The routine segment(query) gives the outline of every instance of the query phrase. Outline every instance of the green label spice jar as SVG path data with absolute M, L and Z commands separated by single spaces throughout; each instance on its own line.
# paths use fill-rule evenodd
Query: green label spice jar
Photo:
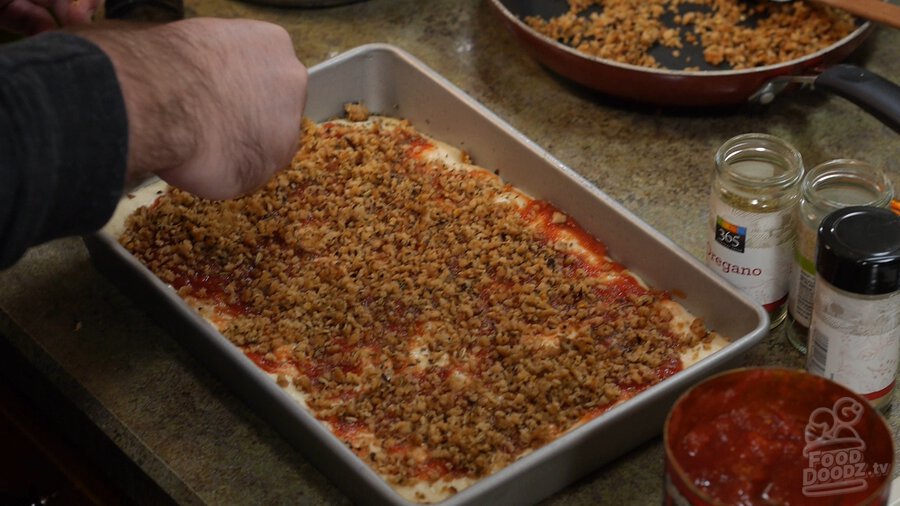
M 796 232 L 793 263 L 791 268 L 788 307 L 789 325 L 786 332 L 789 340 L 801 353 L 806 353 L 808 330 L 812 313 L 813 297 L 816 276 L 815 263 L 818 228 L 823 218 L 835 210 L 851 206 L 887 207 L 893 197 L 893 186 L 882 170 L 862 161 L 847 159 L 839 159 L 823 163 L 808 171 L 802 180 L 795 224 Z

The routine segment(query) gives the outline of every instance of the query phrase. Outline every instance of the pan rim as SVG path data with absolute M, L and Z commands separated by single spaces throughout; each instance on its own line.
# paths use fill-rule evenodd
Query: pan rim
M 640 72 L 672 77 L 704 77 L 749 75 L 777 71 L 781 69 L 799 66 L 808 68 L 808 63 L 822 58 L 863 35 L 875 27 L 871 21 L 865 21 L 858 26 L 856 30 L 830 45 L 813 53 L 780 63 L 743 69 L 690 71 L 682 69 L 655 68 L 625 63 L 589 55 L 538 32 L 529 26 L 507 8 L 501 0 L 490 0 L 495 9 L 505 18 L 544 43 L 566 52 L 575 57 L 595 63 L 614 67 L 633 72 Z

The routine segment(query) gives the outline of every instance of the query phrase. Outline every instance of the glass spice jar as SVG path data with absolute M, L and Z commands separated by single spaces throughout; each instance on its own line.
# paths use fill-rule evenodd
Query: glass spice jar
M 715 157 L 716 169 L 711 191 L 707 251 L 707 265 L 765 308 L 769 315 L 771 329 L 781 323 L 785 317 L 794 230 L 794 210 L 799 198 L 799 185 L 803 175 L 802 157 L 796 149 L 784 140 L 767 134 L 751 133 L 737 136 L 725 142 L 718 150 Z
M 881 170 L 863 161 L 848 159 L 838 159 L 825 162 L 808 171 L 801 182 L 800 197 L 795 224 L 796 233 L 794 245 L 794 256 L 791 269 L 788 302 L 788 325 L 786 332 L 789 342 L 802 353 L 806 352 L 816 274 L 815 265 L 817 231 L 822 220 L 829 213 L 848 206 L 863 206 L 888 207 L 894 195 L 892 183 Z
M 807 353 L 807 370 L 841 384 L 867 398 L 877 409 L 888 409 L 893 394 L 900 355 L 900 217 L 887 209 L 864 206 L 854 206 L 837 210 L 826 216 L 819 227 L 813 310 L 810 327 L 809 349 Z

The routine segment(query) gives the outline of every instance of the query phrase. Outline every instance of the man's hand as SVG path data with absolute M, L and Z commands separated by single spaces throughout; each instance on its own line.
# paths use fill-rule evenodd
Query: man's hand
M 261 21 L 196 18 L 160 25 L 79 30 L 75 32 L 100 46 L 111 57 L 125 98 L 129 127 L 128 173 L 132 176 L 153 172 L 172 185 L 202 197 L 218 199 L 234 197 L 253 190 L 265 183 L 275 171 L 288 165 L 296 150 L 300 134 L 300 123 L 306 98 L 307 72 L 296 56 L 289 35 L 279 26 Z
M 102 4 L 104 0 L 0 0 L 0 29 L 24 35 L 32 35 L 37 33 L 62 27 L 75 26 L 86 24 L 90 22 L 94 13 Z

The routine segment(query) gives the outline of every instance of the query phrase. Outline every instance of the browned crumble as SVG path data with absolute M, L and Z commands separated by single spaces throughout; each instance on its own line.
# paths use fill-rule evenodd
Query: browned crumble
M 751 2 L 740 0 L 569 0 L 569 12 L 548 20 L 533 16 L 525 19 L 526 23 L 539 32 L 591 56 L 647 67 L 660 67 L 659 62 L 648 53 L 656 46 L 665 46 L 678 53 L 685 42 L 702 45 L 705 59 L 713 67 L 724 63 L 736 70 L 780 63 L 803 57 L 823 49 L 847 36 L 856 28 L 853 17 L 844 11 L 809 2 L 798 1 L 783 3 L 768 1 Z M 680 6 L 692 6 L 698 9 L 682 14 L 677 13 Z M 760 17 L 754 27 L 745 23 L 752 14 Z M 673 17 L 675 26 L 668 26 L 662 19 L 665 14 Z M 589 7 L 603 7 L 600 12 L 584 13 Z
M 297 368 L 291 379 L 279 372 L 278 384 L 291 383 L 306 394 L 309 408 L 375 470 L 398 486 L 453 477 L 481 478 L 680 368 L 679 352 L 708 336 L 699 320 L 690 334 L 676 337 L 670 328 L 672 314 L 660 304 L 668 295 L 627 283 L 613 286 L 600 277 L 622 270 L 612 262 L 592 271 L 580 257 L 546 235 L 554 228 L 576 227 L 570 218 L 546 205 L 547 215 L 523 213 L 512 204 L 496 201 L 509 187 L 490 173 L 453 171 L 415 156 L 428 142 L 404 122 L 392 130 L 378 123 L 305 123 L 301 147 L 292 164 L 261 191 L 235 201 L 206 201 L 174 189 L 130 217 L 120 242 L 180 294 L 214 302 L 233 315 L 222 331 L 234 344 L 266 363 L 287 363 Z M 373 434 L 379 451 L 357 436 Z M 544 227 L 528 224 L 544 215 Z M 354 107 L 353 117 L 369 117 Z
M 346 120 L 352 121 L 364 121 L 368 119 L 370 115 L 369 111 L 363 104 L 357 103 L 349 103 L 344 106 Z

